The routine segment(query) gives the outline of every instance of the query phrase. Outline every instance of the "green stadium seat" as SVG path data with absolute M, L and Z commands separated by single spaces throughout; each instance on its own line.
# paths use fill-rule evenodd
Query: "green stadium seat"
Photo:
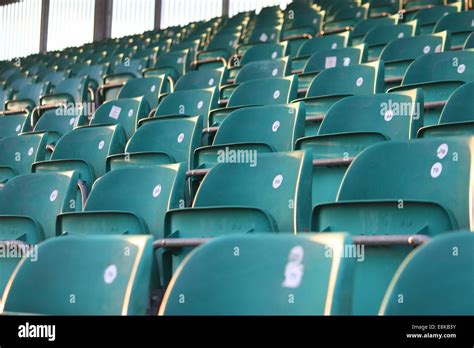
M 352 159 L 368 147 L 379 142 L 394 140 L 405 140 L 415 138 L 417 130 L 423 125 L 423 110 L 419 106 L 424 104 L 421 90 L 413 90 L 395 94 L 377 94 L 373 96 L 364 95 L 347 97 L 334 104 L 325 117 L 317 135 L 299 138 L 296 144 L 296 150 L 312 150 L 313 156 L 313 170 L 312 203 L 313 207 L 320 203 L 334 202 L 342 180 Z
M 148 103 L 150 110 L 156 108 L 162 95 L 169 91 L 169 86 L 165 77 L 162 75 L 157 77 L 150 77 L 134 79 L 127 81 L 120 91 L 118 95 L 118 99 L 130 99 L 139 97 L 143 97 Z
M 417 22 L 415 19 L 414 21 L 406 22 L 402 24 L 394 25 L 388 25 L 378 26 L 368 31 L 364 37 L 363 42 L 368 45 L 368 57 L 369 61 L 372 61 L 378 59 L 382 51 L 387 44 L 393 40 L 415 36 L 417 32 Z
M 65 72 L 61 71 L 55 72 L 56 71 L 52 71 L 50 72 L 46 72 L 46 74 L 38 77 L 39 82 L 49 82 L 52 86 L 56 86 L 61 82 L 66 79 L 66 75 Z
M 392 15 L 394 16 L 389 16 L 373 18 L 369 18 L 361 21 L 355 24 L 351 32 L 351 37 L 352 45 L 358 45 L 363 43 L 363 39 L 366 34 L 372 29 L 379 26 L 397 25 L 399 20 L 399 15 Z
M 418 136 L 423 138 L 434 137 L 440 137 L 466 135 L 470 135 L 474 134 L 474 103 L 468 102 L 474 94 L 474 81 L 461 86 L 454 91 L 449 98 L 440 115 L 439 124 L 425 127 L 419 130 Z
M 380 57 L 384 61 L 385 67 L 385 90 L 399 86 L 410 64 L 417 58 L 422 55 L 430 53 L 439 53 L 450 49 L 449 37 L 446 31 L 430 35 L 422 35 L 394 40 L 388 43 L 382 51 Z
M 306 93 L 311 82 L 319 72 L 325 69 L 336 67 L 343 67 L 356 64 L 361 64 L 367 62 L 367 47 L 365 43 L 357 46 L 336 49 L 322 50 L 315 53 L 308 59 L 298 80 L 298 92 L 300 96 L 304 96 Z
M 351 310 L 351 293 L 355 260 L 350 258 L 344 258 L 341 251 L 353 245 L 349 236 L 342 233 L 333 235 L 323 234 L 314 234 L 300 237 L 288 236 L 271 236 L 260 234 L 245 236 L 231 236 L 217 238 L 194 250 L 184 262 L 176 273 L 164 297 L 160 310 L 158 315 L 349 315 Z M 332 257 L 326 257 L 328 251 L 332 252 Z
M 323 70 L 314 78 L 310 85 L 305 97 L 297 100 L 305 102 L 306 108 L 306 135 L 316 135 L 320 125 L 325 115 L 332 105 L 342 98 L 352 95 L 372 95 L 376 93 L 382 93 L 384 90 L 383 61 L 377 61 L 375 62 L 356 65 L 350 65 L 346 67 L 339 67 Z
M 398 15 L 399 12 L 402 8 L 402 0 L 370 0 L 366 2 L 368 2 L 370 6 L 369 9 L 369 17 L 374 17 L 379 18 L 382 16 L 394 15 L 394 14 Z
M 233 92 L 238 85 L 244 82 L 257 79 L 270 78 L 280 78 L 291 74 L 291 67 L 289 61 L 289 56 L 284 58 L 257 61 L 248 63 L 241 68 L 238 73 L 233 84 L 222 86 L 220 92 L 220 100 L 227 102 Z
M 149 115 L 150 111 L 148 103 L 144 100 L 144 96 L 132 99 L 120 99 L 107 102 L 101 105 L 94 114 L 90 122 L 90 125 L 107 125 L 120 124 L 125 131 L 127 139 L 130 139 L 134 132 L 136 131 L 139 121 Z
M 236 110 L 229 114 L 224 120 L 218 129 L 213 142 L 213 146 L 207 146 L 197 149 L 194 154 L 195 159 L 193 168 L 197 169 L 210 168 L 218 163 L 219 151 L 227 149 L 236 151 L 243 150 L 255 150 L 259 153 L 295 151 L 295 141 L 304 135 L 305 112 L 304 103 L 297 103 L 285 105 L 276 105 L 249 107 Z
M 57 142 L 53 152 L 49 161 L 38 161 L 33 164 L 33 172 L 55 172 L 75 170 L 79 173 L 81 179 L 89 192 L 95 180 L 106 173 L 106 160 L 109 155 L 123 153 L 126 141 L 126 135 L 121 125 L 116 125 L 102 126 L 92 126 L 80 127 L 73 130 L 62 136 Z
M 323 204 L 316 206 L 313 212 L 312 231 L 339 231 L 343 230 L 355 235 L 384 235 L 389 234 L 406 235 L 407 239 L 411 235 L 420 234 L 432 237 L 450 230 L 472 228 L 470 220 L 470 193 L 472 145 L 472 138 L 454 137 L 447 139 L 428 139 L 400 142 L 392 141 L 373 145 L 360 154 L 351 165 L 340 186 L 336 203 Z M 412 247 L 407 243 L 402 245 L 382 246 L 365 246 L 364 262 L 358 262 L 354 289 L 353 314 L 376 314 L 379 308 L 386 290 L 395 272 Z
M 149 301 L 150 289 L 157 285 L 154 272 L 152 240 L 150 236 L 89 236 L 85 238 L 81 236 L 69 236 L 62 238 L 54 238 L 39 245 L 37 262 L 22 261 L 20 267 L 13 276 L 6 291 L 3 313 L 24 313 L 48 315 L 144 315 L 149 314 Z
M 227 80 L 228 73 L 226 68 L 220 68 L 218 69 L 205 69 L 202 71 L 190 71 L 178 79 L 177 83 L 174 87 L 174 91 L 188 90 L 203 89 L 216 87 L 220 88 Z
M 474 10 L 457 13 L 452 13 L 445 16 L 440 19 L 437 23 L 432 32 L 439 32 L 447 30 L 450 34 L 451 38 L 451 49 L 461 49 L 466 39 L 474 29 Z
M 20 175 L 8 181 L 0 191 L 0 230 L 1 240 L 20 240 L 26 243 L 35 244 L 47 238 L 55 237 L 55 230 L 56 214 L 73 211 L 82 209 L 78 191 L 78 174 L 74 172 L 62 172 L 60 173 L 41 173 Z
M 82 68 L 78 71 L 76 76 L 79 77 L 88 76 L 88 77 L 95 85 L 95 89 L 96 89 L 102 84 L 103 80 L 104 77 L 108 74 L 109 70 L 109 66 L 106 64 L 99 64 L 95 65 L 87 65 Z
M 474 304 L 471 297 L 474 292 L 474 264 L 474 234 L 470 232 L 453 232 L 435 238 L 411 253 L 403 262 L 391 283 L 380 309 L 379 315 L 414 315 L 435 316 L 446 315 L 453 316 L 465 315 L 472 316 L 474 312 Z
M 338 9 L 332 18 L 328 18 L 324 25 L 324 31 L 329 32 L 335 30 L 343 30 L 348 28 L 352 28 L 355 24 L 362 20 L 368 19 L 369 4 L 365 4 L 361 6 L 349 6 Z
M 298 80 L 296 74 L 282 78 L 266 78 L 247 81 L 241 84 L 235 89 L 230 97 L 226 108 L 214 109 L 209 116 L 209 126 L 218 126 L 230 112 L 243 107 L 263 105 L 286 104 L 297 98 L 297 84 Z
M 187 72 L 188 68 L 189 54 L 189 49 L 178 51 L 172 51 L 158 56 L 155 64 L 152 68 L 144 70 L 143 75 L 145 77 L 154 77 L 164 75 L 168 78 L 171 86 L 183 75 Z
M 140 122 L 140 126 L 127 144 L 124 154 L 111 155 L 108 159 L 108 170 L 113 170 L 126 166 L 134 166 L 155 165 L 186 162 L 193 166 L 193 154 L 195 149 L 200 146 L 202 134 L 202 123 L 201 116 L 190 117 L 182 116 L 171 116 L 167 117 L 162 117 L 145 119 Z
M 315 37 L 305 42 L 300 48 L 295 58 L 292 59 L 293 73 L 301 73 L 308 58 L 313 54 L 319 51 L 346 47 L 349 45 L 351 32 L 350 31 L 346 31 L 341 33 L 331 35 L 327 35 L 320 37 Z
M 454 90 L 464 83 L 474 81 L 474 51 L 465 50 L 467 51 L 452 51 L 441 53 L 426 54 L 416 59 L 409 67 L 406 72 L 400 87 L 395 87 L 389 90 L 390 92 L 416 88 L 422 88 L 424 93 L 424 126 L 438 124 L 441 111 L 447 100 Z
M 165 238 L 215 237 L 233 233 L 276 232 L 293 234 L 309 230 L 311 197 L 306 193 L 311 192 L 311 154 L 302 151 L 283 153 L 261 154 L 255 151 L 244 158 L 222 154 L 218 164 L 214 166 L 204 178 L 195 197 L 192 208 L 176 209 L 167 212 L 165 220 Z M 184 248 L 177 251 L 164 253 L 164 278 L 166 282 L 190 249 Z
M 241 35 L 234 32 L 228 33 L 219 33 L 213 38 L 204 51 L 199 52 L 197 56 L 197 60 L 193 62 L 192 66 L 197 70 L 206 69 L 215 69 L 227 66 L 227 61 L 234 52 L 239 42 L 239 36 Z
M 425 35 L 433 33 L 433 30 L 437 22 L 443 17 L 449 14 L 453 13 L 460 12 L 461 2 L 457 3 L 449 4 L 446 6 L 436 6 L 429 8 L 423 9 L 415 13 L 412 18 L 418 20 L 419 34 L 421 35 Z
M 11 99 L 12 97 L 12 90 L 10 89 L 0 89 L 0 111 L 4 111 L 5 109 L 5 103 L 6 101 Z
M 31 173 L 32 168 L 31 167 L 34 162 L 44 160 L 46 148 L 46 137 L 40 134 L 27 134 L 19 136 L 12 136 L 0 139 L 0 182 L 4 183 L 13 177 L 18 175 Z

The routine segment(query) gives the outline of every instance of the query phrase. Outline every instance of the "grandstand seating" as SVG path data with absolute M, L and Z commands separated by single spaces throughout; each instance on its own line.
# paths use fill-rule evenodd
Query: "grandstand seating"
M 472 282 L 474 257 L 471 184 L 474 144 L 474 10 L 465 2 L 434 0 L 293 0 L 284 9 L 276 6 L 203 21 L 31 55 L 17 61 L 0 61 L 0 245 L 37 246 L 38 262 L 0 257 L 0 314 L 88 315 L 474 315 Z M 451 255 L 455 247 L 460 257 Z

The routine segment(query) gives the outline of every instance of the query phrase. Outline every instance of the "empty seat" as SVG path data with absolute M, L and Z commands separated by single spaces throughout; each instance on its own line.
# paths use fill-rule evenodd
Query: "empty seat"
M 460 3 L 455 3 L 444 6 L 436 6 L 424 9 L 419 10 L 413 15 L 412 19 L 416 19 L 418 22 L 419 31 L 420 35 L 432 34 L 435 25 L 442 17 L 452 13 L 460 12 Z
M 474 315 L 474 303 L 471 298 L 474 291 L 474 266 L 474 234 L 470 232 L 453 232 L 434 238 L 411 253 L 403 262 L 391 283 L 380 309 L 380 315 Z
M 304 97 L 311 82 L 319 72 L 325 69 L 337 67 L 342 67 L 357 64 L 361 64 L 367 62 L 367 47 L 365 43 L 360 45 L 351 47 L 325 50 L 322 50 L 315 53 L 308 59 L 298 80 L 298 94 Z
M 32 173 L 32 165 L 34 162 L 44 160 L 46 148 L 46 136 L 39 134 L 27 134 L 29 135 L 13 136 L 0 139 L 0 182 L 4 183 L 11 178 L 17 175 Z
M 94 126 L 80 127 L 73 130 L 62 136 L 57 142 L 53 152 L 49 161 L 36 161 L 33 166 L 35 172 L 54 171 L 62 171 L 75 170 L 79 172 L 81 179 L 89 191 L 95 179 L 105 174 L 106 170 L 106 160 L 109 155 L 123 153 L 126 141 L 126 136 L 123 128 L 119 125 L 112 125 L 108 126 Z
M 144 70 L 143 77 L 150 77 L 162 75 L 166 76 L 170 82 L 171 86 L 183 75 L 187 72 L 188 68 L 189 58 L 189 49 L 168 52 L 158 56 L 155 64 L 152 68 Z
M 387 90 L 393 87 L 399 86 L 410 64 L 417 58 L 422 55 L 430 53 L 436 53 L 443 52 L 450 47 L 449 38 L 446 31 L 430 35 L 423 35 L 399 39 L 389 42 L 381 52 L 380 59 L 384 61 L 385 69 L 385 89 Z
M 341 33 L 319 37 L 312 38 L 304 43 L 300 48 L 295 58 L 292 59 L 292 65 L 294 73 L 300 73 L 304 67 L 308 58 L 313 54 L 319 51 L 339 48 L 343 48 L 348 46 L 350 39 L 351 31 L 346 31 Z
M 341 251 L 352 246 L 351 239 L 345 234 L 313 234 L 309 236 L 271 236 L 260 234 L 256 235 L 219 237 L 196 249 L 184 262 L 175 275 L 164 297 L 159 313 L 161 315 L 349 315 L 351 310 L 351 293 L 355 259 L 344 258 Z M 327 257 L 327 253 L 331 253 L 332 257 Z
M 363 42 L 364 36 L 372 29 L 379 26 L 383 26 L 394 25 L 398 24 L 399 16 L 395 14 L 394 16 L 390 16 L 374 18 L 370 18 L 365 20 L 363 20 L 354 25 L 353 29 L 351 32 L 351 39 L 353 45 L 357 45 Z
M 191 71 L 179 78 L 174 88 L 174 91 L 188 90 L 201 89 L 216 87 L 221 88 L 219 87 L 227 81 L 227 68 L 220 68 L 218 69 L 205 69 L 201 71 Z
M 209 112 L 218 106 L 218 94 L 216 88 L 207 88 L 209 89 L 195 90 L 187 90 L 175 92 L 164 97 L 160 104 L 158 106 L 153 116 L 156 117 L 183 115 L 192 116 L 202 116 L 203 126 L 207 126 Z
M 378 26 L 368 31 L 363 40 L 368 46 L 368 57 L 369 61 L 377 60 L 386 44 L 393 40 L 402 38 L 411 37 L 415 36 L 417 32 L 417 22 L 415 19 L 414 21 L 406 22 L 402 24 L 394 25 L 390 25 Z
M 330 32 L 335 30 L 339 30 L 348 28 L 352 28 L 356 23 L 360 21 L 368 18 L 369 4 L 365 4 L 361 6 L 348 6 L 342 7 L 333 14 L 335 15 L 330 18 L 328 16 L 328 21 L 325 22 L 324 27 L 324 32 Z
M 193 154 L 195 149 L 200 146 L 202 134 L 202 123 L 201 116 L 190 117 L 182 116 L 172 116 L 168 117 L 149 118 L 140 122 L 140 126 L 127 144 L 125 150 L 124 154 L 111 155 L 108 159 L 108 170 L 112 170 L 126 166 L 137 166 L 175 163 L 184 162 L 188 163 L 191 168 L 193 167 Z
M 316 135 L 324 116 L 334 103 L 343 98 L 352 95 L 372 95 L 376 93 L 380 93 L 384 91 L 384 85 L 383 62 L 377 61 L 375 62 L 357 65 L 350 65 L 346 67 L 339 67 L 323 70 L 312 80 L 305 97 L 296 101 L 304 101 L 306 106 L 306 135 Z
M 351 165 L 340 186 L 336 203 L 317 205 L 313 212 L 312 231 L 345 231 L 358 235 L 381 235 L 392 234 L 408 236 L 418 234 L 433 236 L 455 229 L 473 229 L 470 219 L 470 210 L 472 166 L 471 160 L 473 152 L 472 138 L 455 137 L 443 139 L 434 139 L 413 140 L 402 142 L 385 142 L 373 145 L 360 154 Z M 365 246 L 364 262 L 357 263 L 354 293 L 353 314 L 376 314 L 384 294 L 392 278 L 400 264 L 413 247 L 408 243 L 388 246 Z
M 222 151 L 254 150 L 261 154 L 268 152 L 279 152 L 294 151 L 296 140 L 304 135 L 305 112 L 304 103 L 295 103 L 286 105 L 276 105 L 249 107 L 236 110 L 229 114 L 219 127 L 215 136 L 212 146 L 207 146 L 197 149 L 194 155 L 195 159 L 194 168 L 210 168 L 218 163 L 219 155 Z
M 454 90 L 466 82 L 474 81 L 474 51 L 452 51 L 441 53 L 434 53 L 421 56 L 412 63 L 407 70 L 400 87 L 395 87 L 389 90 L 390 92 L 416 88 L 422 88 L 424 93 L 424 106 L 425 108 L 424 121 L 425 126 L 436 124 L 438 123 L 441 111 L 447 100 Z
M 241 68 L 236 76 L 235 81 L 233 84 L 226 85 L 221 87 L 221 100 L 227 101 L 237 85 L 247 81 L 258 79 L 277 77 L 284 77 L 291 74 L 291 67 L 289 61 L 289 56 L 284 58 L 257 61 L 248 63 Z
M 264 105 L 285 104 L 289 103 L 297 97 L 297 75 L 292 75 L 284 78 L 271 78 L 259 79 L 247 81 L 239 85 L 233 92 L 230 97 L 226 108 L 213 110 L 209 116 L 209 126 L 216 126 L 220 124 L 230 112 L 242 107 Z
M 165 237 L 172 238 L 214 237 L 232 233 L 267 232 L 294 233 L 308 231 L 311 196 L 307 193 L 311 191 L 311 154 L 302 151 L 282 153 L 260 154 L 254 150 L 248 150 L 244 153 L 234 154 L 222 154 L 218 164 L 214 166 L 204 178 L 194 200 L 192 208 L 170 210 L 166 215 L 165 226 Z M 188 252 L 189 247 L 165 254 L 165 279 L 169 279 L 171 273 Z
M 151 110 L 157 107 L 161 96 L 168 91 L 169 86 L 165 77 L 163 75 L 156 77 L 151 77 L 134 79 L 127 81 L 120 91 L 118 95 L 118 99 L 129 99 L 133 98 L 142 97 L 146 100 L 150 109 Z
M 304 150 L 309 149 L 313 151 L 313 171 L 312 202 L 313 206 L 325 202 L 335 201 L 342 180 L 352 160 L 366 148 L 377 142 L 415 139 L 418 129 L 423 125 L 423 99 L 421 90 L 413 90 L 394 94 L 377 94 L 373 96 L 364 95 L 347 97 L 334 104 L 325 117 L 316 136 L 309 136 L 298 139 L 296 149 Z
M 198 53 L 197 60 L 193 62 L 192 66 L 198 70 L 205 68 L 208 69 L 214 69 L 227 66 L 227 61 L 234 52 L 239 42 L 239 34 L 234 32 L 228 33 L 217 33 L 208 45 L 204 51 Z
M 96 110 L 91 120 L 90 125 L 105 125 L 120 124 L 125 131 L 127 139 L 130 138 L 138 127 L 138 122 L 149 115 L 150 109 L 148 103 L 144 100 L 144 96 L 131 99 L 122 99 L 110 101 L 103 104 Z
M 442 17 L 437 23 L 433 30 L 435 33 L 447 30 L 450 34 L 451 40 L 451 49 L 461 49 L 466 39 L 470 34 L 473 30 L 474 26 L 474 11 L 465 11 L 458 13 L 452 13 Z
M 37 262 L 22 261 L 20 267 L 15 273 L 6 291 L 3 313 L 24 313 L 50 315 L 142 315 L 149 314 L 149 303 L 150 288 L 156 286 L 156 270 L 153 266 L 153 257 L 152 239 L 148 236 L 89 236 L 85 238 L 81 236 L 70 236 L 62 238 L 54 238 L 39 245 Z
M 442 111 L 439 120 L 439 124 L 425 127 L 419 130 L 419 137 L 439 137 L 463 135 L 472 135 L 474 131 L 474 103 L 468 102 L 474 94 L 474 81 L 461 86 L 452 93 Z

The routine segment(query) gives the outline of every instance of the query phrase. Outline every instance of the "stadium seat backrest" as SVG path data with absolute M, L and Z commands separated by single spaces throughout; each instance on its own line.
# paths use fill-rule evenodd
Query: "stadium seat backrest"
M 63 95 L 68 95 L 68 102 L 72 102 L 78 104 L 88 100 L 88 79 L 84 77 L 82 78 L 69 78 L 62 81 L 57 84 L 53 91 L 52 95 L 43 96 L 42 101 L 43 103 L 47 103 L 56 101 L 57 99 L 64 100 Z
M 169 52 L 158 56 L 157 61 L 154 67 L 159 69 L 162 68 L 167 68 L 174 69 L 177 78 L 178 77 L 184 75 L 186 71 L 188 58 L 188 52 L 187 48 L 185 50 Z
M 467 83 L 461 86 L 455 90 L 448 100 L 441 114 L 439 122 L 441 124 L 451 123 L 455 122 L 474 121 L 474 103 L 468 102 L 474 94 L 474 80 L 473 82 Z
M 231 113 L 223 122 L 219 128 L 214 139 L 213 145 L 249 142 L 269 144 L 276 152 L 293 151 L 296 140 L 304 135 L 304 130 L 305 108 L 303 102 L 286 105 L 275 105 L 251 107 L 239 109 Z
M 122 99 L 114 100 L 104 103 L 97 109 L 92 118 L 90 124 L 93 125 L 101 125 L 120 124 L 124 129 L 128 139 L 133 135 L 137 127 L 138 121 L 142 118 L 147 117 L 150 112 L 148 102 L 143 102 L 143 97 L 139 97 L 132 99 Z
M 408 142 L 387 142 L 374 145 L 359 155 L 350 167 L 340 187 L 337 200 L 341 201 L 362 200 L 394 200 L 427 201 L 436 203 L 448 211 L 459 228 L 469 228 L 474 226 L 470 212 L 471 196 L 472 156 L 474 148 L 473 138 L 458 138 L 412 140 Z M 385 184 L 390 181 L 390 185 Z
M 53 110 L 46 110 L 36 124 L 33 130 L 36 132 L 41 132 L 56 133 L 58 137 L 60 137 L 65 134 L 73 130 L 77 126 L 84 125 L 86 121 L 85 117 L 81 115 L 80 110 L 74 109 L 68 109 L 67 111 L 63 109 L 57 109 Z M 51 138 L 51 133 L 47 136 Z M 64 113 L 60 112 L 64 110 Z
M 358 22 L 353 28 L 352 33 L 351 33 L 353 37 L 359 37 L 363 36 L 368 33 L 367 32 L 376 27 L 386 25 L 393 25 L 397 24 L 397 19 L 393 17 L 380 17 L 376 18 L 371 18 Z
M 174 91 L 189 90 L 202 89 L 215 87 L 219 87 L 226 77 L 225 68 L 221 68 L 217 69 L 207 69 L 195 71 L 190 71 L 181 77 L 180 77 L 175 86 Z
M 248 63 L 241 68 L 236 77 L 235 82 L 238 84 L 246 81 L 263 78 L 278 77 L 283 77 L 287 75 L 292 71 L 289 64 L 288 57 L 283 58 L 257 61 Z
M 243 56 L 240 62 L 240 65 L 244 65 L 250 62 L 280 58 L 285 57 L 286 45 L 281 43 L 270 43 L 268 44 L 264 44 L 256 45 L 248 49 Z
M 186 164 L 179 163 L 166 165 L 138 167 L 127 167 L 111 171 L 96 181 L 86 203 L 84 212 L 105 211 L 115 211 L 132 213 L 144 221 L 148 230 L 141 233 L 149 232 L 156 238 L 163 238 L 164 217 L 167 210 L 180 207 L 184 199 Z M 89 234 L 95 231 L 84 231 Z M 129 231 L 121 231 L 126 234 Z
M 410 65 L 403 79 L 402 85 L 417 83 L 425 83 L 439 81 L 460 81 L 467 82 L 474 81 L 474 51 L 446 51 L 448 52 L 427 54 L 419 57 Z
M 345 67 L 339 67 L 323 70 L 314 78 L 307 92 L 307 97 L 324 96 L 328 95 L 347 94 L 354 95 L 373 94 L 384 91 L 383 61 L 378 61 L 374 62 L 357 65 L 352 65 Z
M 305 56 L 309 56 L 314 53 L 320 50 L 324 50 L 340 48 L 347 47 L 349 43 L 350 35 L 350 30 L 342 33 L 332 35 L 328 35 L 320 37 L 316 37 L 305 42 L 300 48 L 297 55 L 299 57 Z
M 379 315 L 472 315 L 474 311 L 474 303 L 471 298 L 474 291 L 474 266 L 474 233 L 465 231 L 463 232 L 453 232 L 434 238 L 412 252 L 404 261 L 393 278 L 380 309 Z M 401 302 L 400 295 L 404 296 Z
M 4 227 L 8 226 L 8 216 L 17 217 L 27 217 L 39 224 L 39 229 L 42 236 L 39 240 L 55 236 L 55 229 L 56 215 L 64 212 L 75 211 L 76 207 L 78 177 L 76 173 L 72 172 L 50 173 L 40 173 L 21 175 L 12 179 L 7 182 L 0 192 L 0 220 L 4 219 Z M 16 230 L 22 233 L 28 231 L 20 228 L 26 225 L 18 225 Z M 12 229 L 11 233 L 13 238 L 15 229 Z
M 91 166 L 96 177 L 102 176 L 106 171 L 106 159 L 110 154 L 122 153 L 126 142 L 126 136 L 123 128 L 119 125 L 110 125 L 108 126 L 90 126 L 77 128 L 60 138 L 51 157 L 51 160 L 80 160 L 85 162 Z
M 113 69 L 113 73 L 111 74 L 118 74 L 129 73 L 133 74 L 137 78 L 141 76 L 141 71 L 146 68 L 148 64 L 148 59 L 146 58 L 130 59 L 127 58 L 124 62 L 122 62 L 114 67 Z
M 303 69 L 303 73 L 317 72 L 328 68 L 348 66 L 351 65 L 364 63 L 367 59 L 367 45 L 363 44 L 353 47 L 334 49 L 318 51 L 311 56 L 306 63 Z
M 412 21 L 401 24 L 396 25 L 378 26 L 370 30 L 365 36 L 363 41 L 370 46 L 375 45 L 380 45 L 385 44 L 393 40 L 402 38 L 411 37 L 416 34 L 417 23 L 416 21 Z
M 236 88 L 229 99 L 228 106 L 259 105 L 286 104 L 297 98 L 297 76 L 294 75 L 283 78 L 269 78 L 253 80 L 242 83 Z
M 186 90 L 172 93 L 163 98 L 157 109 L 155 117 L 158 117 L 174 115 L 181 115 L 196 116 L 201 115 L 206 125 L 207 123 L 207 118 L 210 110 L 217 107 L 217 93 L 215 88 L 207 88 L 209 89 L 195 90 Z
M 89 236 L 85 238 L 81 236 L 68 236 L 49 240 L 39 246 L 37 263 L 26 260 L 22 261 L 8 285 L 4 298 L 4 312 L 13 312 L 50 315 L 144 315 L 148 313 L 150 288 L 152 282 L 153 258 L 152 240 L 150 236 Z M 72 295 L 77 301 L 72 303 L 68 300 Z
M 326 134 L 347 133 L 376 133 L 381 134 L 390 140 L 403 140 L 415 138 L 418 129 L 422 124 L 423 106 L 422 91 L 419 89 L 399 93 L 385 94 L 351 96 L 340 100 L 329 110 L 320 127 L 318 135 Z
M 449 39 L 446 31 L 430 35 L 423 35 L 403 38 L 391 41 L 385 47 L 381 54 L 380 58 L 384 60 L 385 63 L 406 60 L 413 60 L 424 54 L 444 52 L 443 51 L 449 48 Z
M 337 315 L 350 314 L 354 263 L 354 259 L 344 258 L 342 254 L 345 247 L 352 245 L 350 236 L 342 234 L 313 234 L 300 237 L 288 236 L 249 235 L 220 237 L 194 250 L 179 267 L 166 292 L 159 313 L 161 315 Z M 287 300 L 293 297 L 299 300 L 294 302 Z M 184 294 L 185 302 L 180 300 Z M 327 258 L 327 252 L 333 256 Z M 257 247 L 264 244 L 265 248 Z
M 250 163 L 219 163 L 206 175 L 196 195 L 193 207 L 219 207 L 232 206 L 257 208 L 269 213 L 276 223 L 279 232 L 294 233 L 307 230 L 309 219 L 309 210 L 311 210 L 311 198 L 308 194 L 311 190 L 311 176 L 312 168 L 310 154 L 301 151 L 297 152 L 257 155 L 255 166 Z M 229 183 L 236 183 L 230 186 Z
M 462 44 L 466 38 L 474 29 L 474 11 L 470 10 L 457 13 L 452 13 L 442 17 L 437 23 L 433 31 L 434 33 L 446 30 L 450 32 L 452 39 L 452 44 Z
M 45 95 L 49 90 L 49 84 L 47 83 L 43 83 L 39 82 L 41 83 L 30 84 L 23 87 L 15 96 L 15 100 L 28 100 L 32 102 L 36 105 L 40 103 L 39 102 L 40 96 Z
M 281 31 L 281 27 L 277 26 L 274 27 L 272 26 L 268 27 L 255 28 L 250 36 L 249 41 L 250 44 L 277 42 L 279 41 Z
M 118 96 L 118 99 L 127 99 L 139 97 L 143 97 L 148 102 L 150 109 L 155 108 L 158 104 L 159 99 L 165 80 L 164 75 L 159 77 L 150 77 L 134 79 L 128 80 L 127 82 L 121 89 Z
M 26 174 L 31 173 L 31 167 L 33 163 L 39 160 L 44 160 L 46 148 L 46 136 L 41 134 L 27 134 L 19 136 L 13 136 L 0 139 L 0 166 L 5 167 L 3 166 L 9 167 L 14 170 L 15 174 Z

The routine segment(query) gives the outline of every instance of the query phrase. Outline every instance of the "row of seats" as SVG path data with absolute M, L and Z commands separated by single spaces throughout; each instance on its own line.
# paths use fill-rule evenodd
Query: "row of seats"
M 0 121 L 0 241 L 18 251 L 38 244 L 38 260 L 3 258 L 0 273 L 0 311 L 47 314 L 155 314 L 162 297 L 155 290 L 165 291 L 159 314 L 473 314 L 474 309 L 468 297 L 472 275 L 472 234 L 455 230 L 471 230 L 470 193 L 473 105 L 466 102 L 474 91 L 474 51 L 470 48 L 473 14 L 458 3 L 441 6 L 435 1 L 400 4 L 372 1 L 364 4 L 340 0 L 317 4 L 295 0 L 285 11 L 275 8 L 200 23 L 28 57 L 19 68 L 0 62 L 4 93 L 15 96 L 6 102 Z M 412 289 L 419 273 L 443 249 L 440 271 L 463 285 L 463 291 L 442 288 L 454 296 L 441 296 L 437 287 Z M 28 283 L 47 278 L 55 281 L 42 283 L 33 297 Z M 456 245 L 463 257 L 445 252 Z M 400 290 L 407 298 L 407 305 L 399 300 Z M 412 250 L 422 241 L 427 245 Z

